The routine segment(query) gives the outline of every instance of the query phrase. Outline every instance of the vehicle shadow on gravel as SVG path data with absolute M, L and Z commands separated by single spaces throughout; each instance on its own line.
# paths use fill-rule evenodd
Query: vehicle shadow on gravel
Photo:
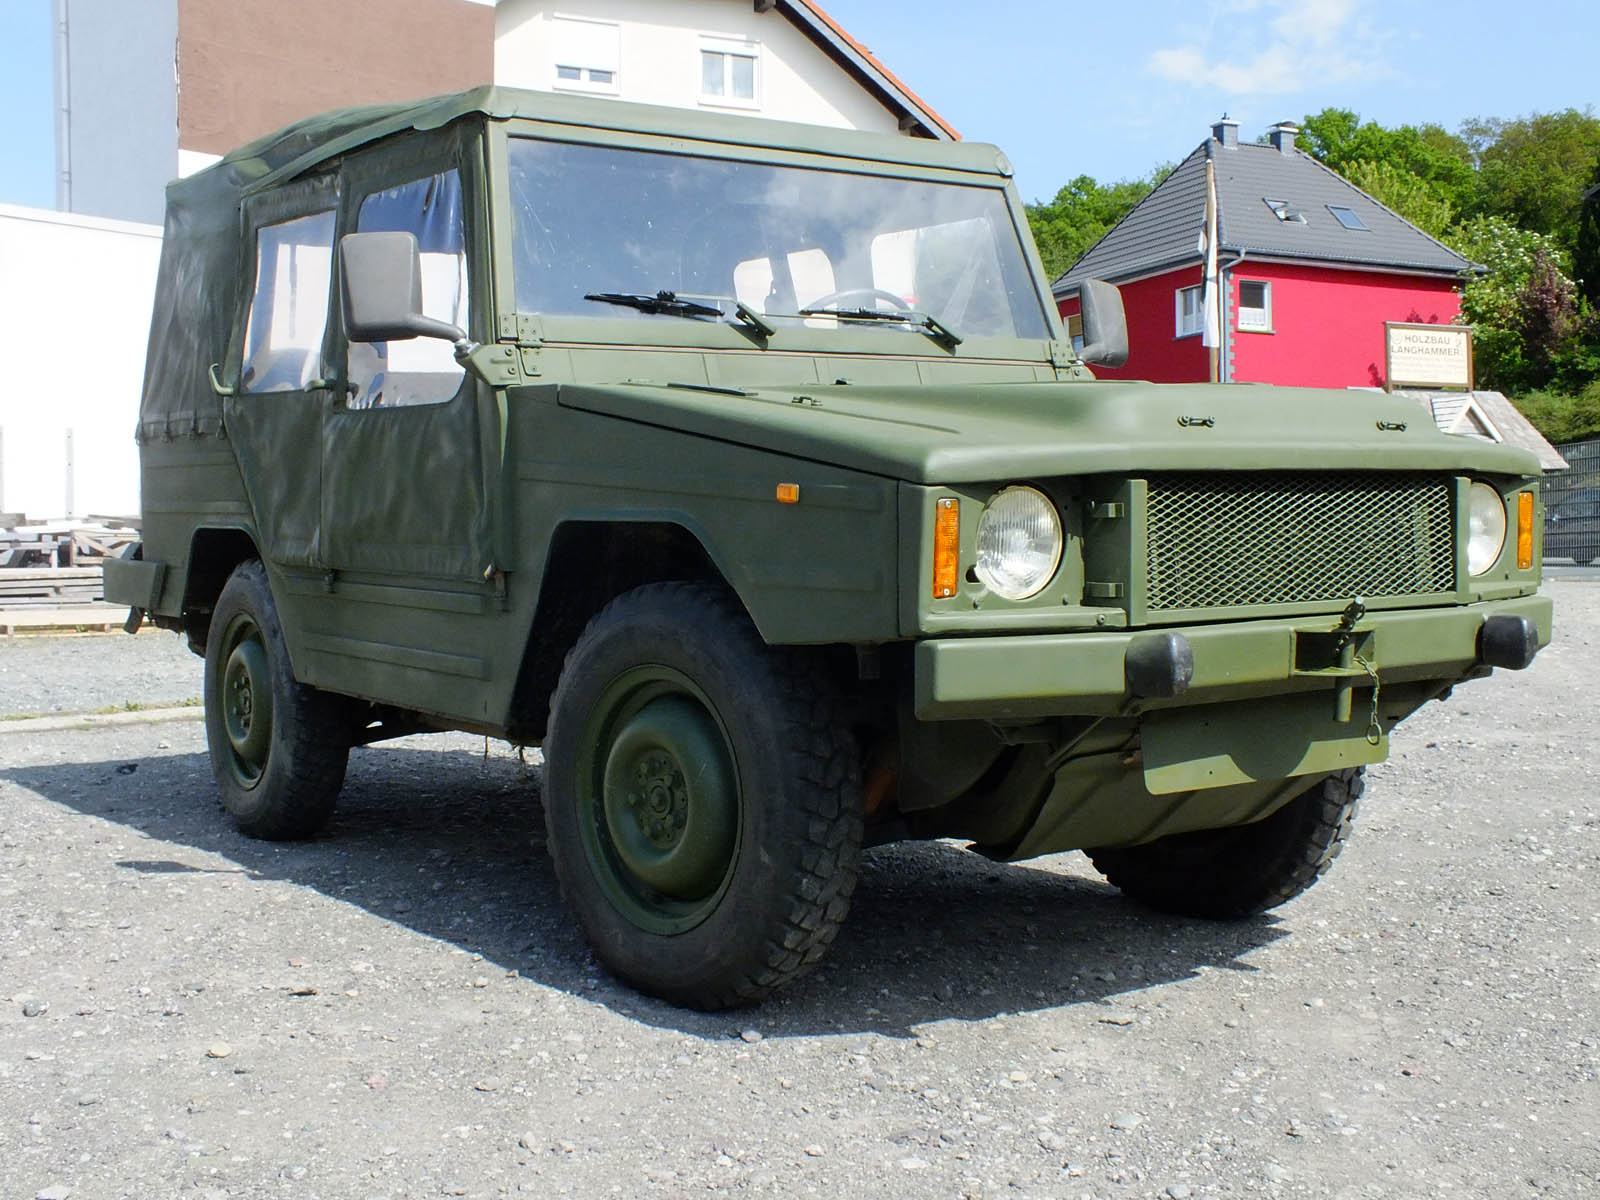
M 1126 1007 L 1161 1000 L 1160 988 L 1212 967 L 1252 971 L 1247 955 L 1284 935 L 1273 917 L 1223 925 L 1166 917 L 1137 907 L 1065 855 L 1039 866 L 997 864 L 945 842 L 910 844 L 869 850 L 851 916 L 822 967 L 758 1009 L 736 1014 L 699 1014 L 644 997 L 613 980 L 598 966 L 564 907 L 545 850 L 538 770 L 505 755 L 389 747 L 356 750 L 333 823 L 315 840 L 291 844 L 258 842 L 237 833 L 217 806 L 208 759 L 202 754 L 9 768 L 0 775 L 50 801 L 130 827 L 149 837 L 224 858 L 252 878 L 293 882 L 474 954 L 495 965 L 655 1026 L 711 1038 L 751 1026 L 769 1037 L 873 1032 L 906 1038 L 931 1021 L 977 1019 L 1068 1005 Z M 178 851 L 118 861 L 114 869 L 155 876 L 216 872 L 218 863 Z

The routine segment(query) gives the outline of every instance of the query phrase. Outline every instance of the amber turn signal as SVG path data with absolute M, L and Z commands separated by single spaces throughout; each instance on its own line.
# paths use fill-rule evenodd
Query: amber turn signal
M 790 504 L 799 503 L 799 485 L 795 483 L 778 483 L 776 487 L 776 498 L 779 503 Z
M 947 598 L 956 595 L 958 581 L 960 540 L 960 526 L 959 500 L 952 498 L 940 498 L 936 505 L 934 540 L 932 595 L 936 598 Z
M 1533 564 L 1533 537 L 1534 497 L 1531 491 L 1525 490 L 1519 493 L 1517 503 L 1517 564 L 1519 569 L 1529 569 Z

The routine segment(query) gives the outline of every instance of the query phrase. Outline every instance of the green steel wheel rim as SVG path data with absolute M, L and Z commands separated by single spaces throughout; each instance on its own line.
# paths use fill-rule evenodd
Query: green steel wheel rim
M 671 935 L 691 929 L 709 917 L 724 897 L 736 863 L 743 803 L 729 734 L 702 691 L 680 671 L 654 664 L 628 670 L 605 689 L 585 725 L 576 777 L 578 824 L 586 858 L 603 895 L 631 923 L 650 934 Z
M 228 745 L 228 767 L 240 786 L 249 789 L 259 783 L 267 767 L 273 726 L 273 698 L 265 641 L 260 629 L 249 616 L 240 616 L 228 627 L 219 696 L 222 722 Z

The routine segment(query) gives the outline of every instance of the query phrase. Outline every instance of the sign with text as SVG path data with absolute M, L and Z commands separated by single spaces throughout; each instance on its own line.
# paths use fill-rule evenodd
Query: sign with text
M 1385 323 L 1386 359 L 1386 389 L 1406 387 L 1473 390 L 1471 330 L 1462 326 L 1401 323 Z

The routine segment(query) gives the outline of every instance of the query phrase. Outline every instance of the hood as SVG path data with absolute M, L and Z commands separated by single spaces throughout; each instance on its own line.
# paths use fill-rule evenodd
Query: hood
M 931 484 L 1167 470 L 1318 470 L 1331 469 L 1452 470 L 1537 476 L 1539 463 L 1529 451 L 1439 432 L 1412 401 L 1366 392 L 1231 384 L 1221 385 L 1088 381 L 932 386 L 819 385 L 741 389 L 689 384 L 560 385 L 559 402 L 567 407 L 657 425 L 908 481 Z

